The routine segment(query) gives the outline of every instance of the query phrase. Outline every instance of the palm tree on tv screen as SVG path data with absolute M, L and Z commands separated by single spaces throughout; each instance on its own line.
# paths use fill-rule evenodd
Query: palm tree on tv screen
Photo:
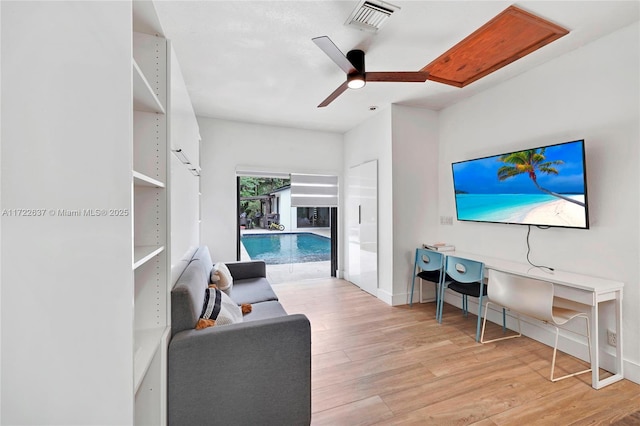
M 516 152 L 500 156 L 499 161 L 508 164 L 499 168 L 497 173 L 499 181 L 503 181 L 511 177 L 526 173 L 539 190 L 559 198 L 579 205 L 583 207 L 586 205 L 581 202 L 551 191 L 540 186 L 537 181 L 536 171 L 541 174 L 546 174 L 559 175 L 558 171 L 554 166 L 563 164 L 563 160 L 546 161 L 545 152 L 545 147 L 538 150 L 535 149 Z

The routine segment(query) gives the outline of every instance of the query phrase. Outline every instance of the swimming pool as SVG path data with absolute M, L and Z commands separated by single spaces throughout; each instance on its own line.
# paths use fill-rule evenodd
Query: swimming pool
M 276 234 L 266 234 L 244 235 L 241 237 L 241 241 L 252 260 L 264 260 L 266 264 L 280 264 L 313 262 L 330 260 L 330 240 L 329 238 L 310 233 L 280 233 Z

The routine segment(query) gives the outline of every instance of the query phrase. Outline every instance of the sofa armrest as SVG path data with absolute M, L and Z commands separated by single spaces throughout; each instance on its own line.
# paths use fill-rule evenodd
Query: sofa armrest
M 234 280 L 238 280 L 262 277 L 266 277 L 266 265 L 264 261 L 257 260 L 259 261 L 250 261 L 230 262 L 226 264 Z
M 169 426 L 250 424 L 271 425 L 309 425 L 311 420 L 311 343 L 310 324 L 306 316 L 298 314 L 242 323 L 226 326 L 216 326 L 202 330 L 186 330 L 176 334 L 169 345 L 168 354 L 168 420 Z

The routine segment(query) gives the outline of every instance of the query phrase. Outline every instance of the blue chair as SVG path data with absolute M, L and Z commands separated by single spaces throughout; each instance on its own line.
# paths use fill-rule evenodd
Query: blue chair
M 436 287 L 436 309 L 438 308 L 438 293 L 439 289 L 438 287 L 442 277 L 442 273 L 444 265 L 444 258 L 443 254 L 432 250 L 418 248 L 416 249 L 411 290 L 410 303 L 412 307 L 415 282 L 416 278 L 434 283 Z M 436 310 L 436 318 L 438 315 L 438 311 Z M 420 286 L 420 294 L 422 294 L 421 288 Z
M 440 285 L 439 306 L 437 310 L 438 314 L 438 322 L 442 323 L 444 295 L 447 288 L 462 294 L 462 307 L 465 317 L 468 312 L 468 296 L 479 298 L 476 341 L 480 341 L 481 317 L 483 303 L 482 298 L 487 295 L 487 290 L 484 284 L 484 263 L 454 256 L 447 256 L 444 269 L 446 274 Z

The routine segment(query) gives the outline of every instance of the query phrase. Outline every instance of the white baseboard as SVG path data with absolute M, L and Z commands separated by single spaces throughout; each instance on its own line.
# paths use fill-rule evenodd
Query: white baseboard
M 398 304 L 398 298 L 394 295 L 385 290 L 378 288 L 377 291 L 377 295 L 376 293 L 377 298 L 388 304 L 388 305 L 395 306 L 406 304 L 407 304 L 406 299 L 402 302 Z
M 624 378 L 640 385 L 640 364 L 627 360 L 623 360 Z
M 416 279 L 413 297 L 413 303 L 423 303 L 435 301 L 435 286 L 433 283 Z M 406 293 L 394 294 L 392 298 L 387 297 L 383 300 L 387 303 L 393 306 L 397 306 L 402 305 L 409 304 L 410 296 L 410 285 Z M 423 285 L 423 296 L 425 300 L 420 301 L 420 285 Z M 391 300 L 391 303 L 386 300 Z

